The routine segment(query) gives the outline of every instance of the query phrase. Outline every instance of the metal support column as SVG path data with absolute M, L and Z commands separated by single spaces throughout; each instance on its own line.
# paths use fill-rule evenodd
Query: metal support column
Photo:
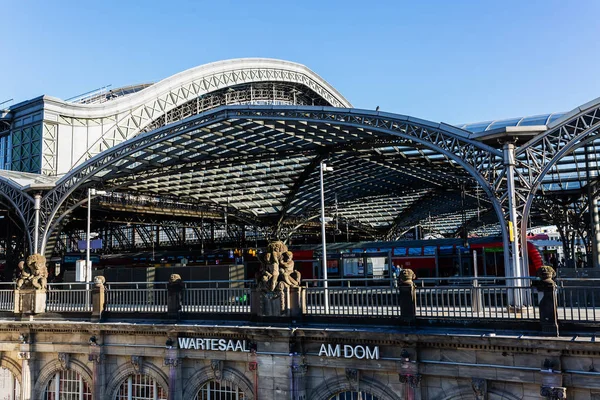
M 589 216 L 590 220 L 589 243 L 592 251 L 591 258 L 588 254 L 588 261 L 591 265 L 589 266 L 596 268 L 600 267 L 600 219 L 598 211 L 598 201 L 594 193 L 596 189 L 596 185 L 593 184 L 590 174 L 590 155 L 595 153 L 593 148 L 590 149 L 590 146 L 586 146 L 585 151 L 586 171 L 587 189 Z
M 321 206 L 321 223 L 322 245 L 322 267 L 324 283 L 324 299 L 325 313 L 328 314 L 329 312 L 328 286 L 327 263 L 326 236 L 326 230 L 325 223 L 326 225 L 325 214 L 324 189 L 323 173 L 327 168 L 325 163 L 321 162 L 320 167 L 320 184 Z
M 522 280 L 520 279 L 523 275 L 521 269 L 519 228 L 516 205 L 515 183 L 514 168 L 516 164 L 515 159 L 515 149 L 513 143 L 504 143 L 503 147 L 504 165 L 506 169 L 507 189 L 508 197 L 509 221 L 508 225 L 510 242 L 509 248 L 504 250 L 505 264 L 505 276 L 510 277 L 518 278 L 513 280 L 507 279 L 508 286 L 522 286 Z M 520 291 L 514 291 L 510 304 L 520 308 L 523 305 Z
M 41 200 L 41 196 L 39 193 L 34 195 L 34 236 L 33 240 L 34 240 L 33 246 L 34 254 L 38 254 L 39 236 L 39 226 L 40 216 Z
M 592 267 L 596 268 L 600 268 L 600 215 L 598 211 L 598 199 L 592 194 L 589 207 L 590 208 L 592 224 L 591 228 L 592 240 L 593 263 Z

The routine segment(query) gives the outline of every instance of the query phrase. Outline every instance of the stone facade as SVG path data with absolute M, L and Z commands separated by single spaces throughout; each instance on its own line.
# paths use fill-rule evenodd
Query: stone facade
M 214 381 L 221 385 L 233 385 L 245 393 L 246 399 L 328 400 L 337 393 L 348 391 L 370 393 L 380 400 L 421 399 L 426 400 L 461 399 L 548 399 L 561 398 L 589 400 L 598 398 L 600 391 L 600 373 L 595 370 L 600 363 L 600 350 L 593 341 L 584 339 L 574 341 L 554 338 L 497 337 L 457 332 L 400 332 L 396 329 L 345 328 L 324 330 L 320 329 L 279 327 L 230 327 L 170 325 L 57 322 L 36 321 L 32 322 L 4 322 L 0 331 L 0 367 L 10 370 L 20 383 L 23 399 L 41 399 L 48 383 L 58 371 L 75 371 L 89 386 L 96 399 L 113 399 L 120 386 L 133 374 L 147 375 L 168 394 L 169 399 L 192 399 L 206 382 Z

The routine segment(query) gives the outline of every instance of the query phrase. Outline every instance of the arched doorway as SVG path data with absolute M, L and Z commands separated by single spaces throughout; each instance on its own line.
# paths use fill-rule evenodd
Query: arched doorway
M 155 379 L 148 375 L 144 374 L 132 374 L 127 377 L 120 385 L 116 393 L 114 400 L 167 400 L 168 393 Z
M 213 380 L 209 380 L 202 385 L 195 396 L 194 400 L 246 400 L 248 398 L 243 390 L 236 384 L 225 380 L 218 381 Z
M 51 377 L 46 386 L 42 398 L 44 400 L 57 400 L 61 399 L 80 400 L 92 400 L 92 392 L 90 383 L 83 379 L 81 375 L 75 371 L 70 369 L 66 370 L 59 370 Z
M 20 383 L 11 371 L 5 367 L 0 368 L 0 399 L 15 400 L 20 399 L 20 395 L 21 391 Z

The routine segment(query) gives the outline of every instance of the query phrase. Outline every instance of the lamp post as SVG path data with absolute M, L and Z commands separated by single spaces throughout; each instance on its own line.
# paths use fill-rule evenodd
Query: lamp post
M 89 282 L 91 277 L 91 272 L 90 253 L 91 221 L 91 197 L 98 195 L 104 195 L 108 192 L 95 190 L 93 187 L 88 189 L 87 214 L 87 223 L 86 246 L 86 257 L 85 270 L 83 275 L 85 282 Z
M 325 204 L 324 199 L 324 186 L 323 175 L 324 171 L 333 171 L 333 167 L 329 167 L 321 160 L 320 167 L 320 184 L 321 206 L 321 222 L 322 244 L 322 267 L 324 283 L 324 300 L 325 312 L 329 313 L 328 285 L 327 266 L 326 234 Z

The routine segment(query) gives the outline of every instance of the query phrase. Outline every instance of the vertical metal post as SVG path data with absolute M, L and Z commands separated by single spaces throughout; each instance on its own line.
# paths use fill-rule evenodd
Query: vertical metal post
M 479 313 L 482 309 L 482 302 L 480 290 L 478 282 L 478 269 L 477 250 L 473 248 L 472 252 L 473 258 L 473 272 L 472 295 L 471 303 L 473 313 Z
M 320 185 L 321 207 L 321 223 L 322 245 L 322 267 L 324 283 L 324 299 L 325 313 L 328 314 L 329 312 L 328 286 L 327 265 L 326 235 L 325 218 L 324 186 L 323 174 L 325 165 L 322 161 L 320 164 Z
M 504 249 L 505 257 L 505 275 L 508 277 L 515 277 L 515 280 L 507 279 L 508 286 L 522 286 L 521 278 L 522 274 L 520 259 L 519 230 L 517 215 L 516 202 L 514 168 L 516 164 L 514 147 L 514 143 L 504 143 L 503 150 L 504 165 L 506 170 L 509 216 L 509 220 L 508 229 L 510 230 L 509 237 L 513 239 L 510 243 L 510 249 Z M 519 291 L 515 291 L 513 298 L 508 301 L 517 308 L 522 307 L 522 300 Z
M 34 254 L 38 253 L 39 231 L 39 220 L 41 204 L 41 196 L 39 193 L 34 195 L 34 211 L 35 215 L 34 224 L 34 241 L 33 246 Z
M 590 175 L 590 149 L 588 145 L 585 148 L 586 174 L 587 185 L 588 205 L 590 222 L 589 243 L 591 248 L 592 254 L 587 256 L 588 262 L 591 264 L 590 267 L 600 268 L 600 218 L 598 212 L 598 202 L 594 195 L 594 192 L 596 188 L 592 183 Z
M 592 198 L 590 206 L 592 214 L 593 234 L 592 251 L 593 249 L 593 263 L 592 267 L 596 268 L 600 268 L 600 215 L 598 211 L 598 199 L 592 195 Z
M 89 281 L 87 275 L 88 267 L 90 263 L 90 246 L 91 224 L 91 195 L 92 189 L 88 188 L 87 211 L 87 223 L 86 246 L 86 260 L 85 271 L 83 275 L 86 283 Z

